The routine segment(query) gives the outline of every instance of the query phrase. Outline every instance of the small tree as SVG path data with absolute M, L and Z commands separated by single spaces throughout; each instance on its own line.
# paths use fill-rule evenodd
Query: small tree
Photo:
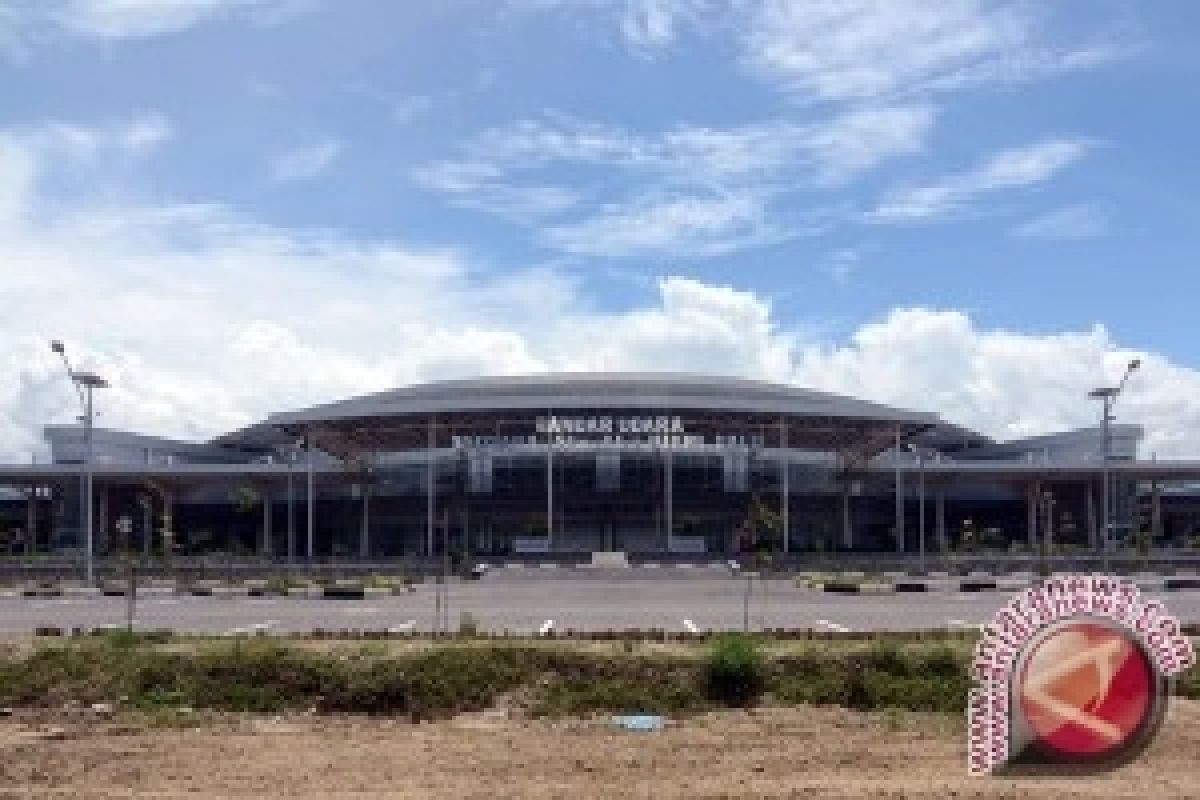
M 756 492 L 751 496 L 746 515 L 738 529 L 739 537 L 743 539 L 743 549 L 755 552 L 768 552 L 774 549 L 772 545 L 780 541 L 782 526 L 782 516 L 766 504 L 760 494 Z

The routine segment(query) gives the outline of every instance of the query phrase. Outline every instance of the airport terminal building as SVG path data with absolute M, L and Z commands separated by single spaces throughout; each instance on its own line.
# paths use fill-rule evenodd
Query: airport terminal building
M 1138 460 L 1139 427 L 1113 424 L 1106 441 L 1099 427 L 1002 443 L 929 414 L 822 392 L 749 380 L 672 374 L 576 374 L 443 381 L 413 386 L 275 414 L 252 426 L 198 444 L 97 428 L 92 436 L 93 522 L 98 554 L 127 547 L 150 553 L 226 553 L 288 559 L 440 557 L 569 560 L 608 550 L 653 560 L 721 558 L 764 549 L 778 554 L 964 552 L 987 548 L 1026 553 L 1048 542 L 1058 551 L 1102 549 L 1104 504 L 1108 502 L 1112 546 L 1184 547 L 1200 533 L 1200 463 Z M 81 481 L 89 458 L 81 426 L 47 427 L 51 464 L 1 465 L 0 552 L 71 552 L 82 545 Z

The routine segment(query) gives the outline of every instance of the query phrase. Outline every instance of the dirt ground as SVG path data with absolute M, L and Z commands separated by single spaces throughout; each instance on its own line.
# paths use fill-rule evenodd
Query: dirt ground
M 512 719 L 502 711 L 467 715 L 443 722 L 415 724 L 402 720 L 298 715 L 271 717 L 190 715 L 189 728 L 173 728 L 166 719 L 120 714 L 106 719 L 91 712 L 40 714 L 18 711 L 0 721 L 0 797 L 154 797 L 422 798 L 741 797 L 1054 797 L 1155 798 L 1200 796 L 1200 703 L 1176 701 L 1157 741 L 1140 760 L 1109 776 L 1080 779 L 1007 780 L 966 777 L 961 727 L 954 719 L 913 714 L 860 714 L 837 709 L 794 708 L 708 714 L 679 721 L 662 732 L 638 733 L 614 729 L 606 719 L 557 721 Z

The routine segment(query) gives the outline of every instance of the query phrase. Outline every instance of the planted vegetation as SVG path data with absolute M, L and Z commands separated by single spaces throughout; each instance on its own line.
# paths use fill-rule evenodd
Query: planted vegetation
M 179 641 L 120 633 L 68 641 L 22 653 L 0 653 L 0 706 L 45 707 L 107 703 L 149 712 L 181 707 L 227 711 L 273 712 L 291 710 L 385 714 L 432 718 L 515 703 L 535 714 L 556 715 L 607 711 L 683 713 L 763 703 L 833 705 L 862 710 L 887 709 L 955 713 L 963 711 L 969 686 L 967 650 L 940 643 L 866 644 L 823 643 L 771 654 L 753 637 L 724 635 L 701 647 L 644 652 L 622 647 L 584 649 L 565 644 L 462 642 L 396 651 L 376 643 L 358 647 L 316 649 L 265 638 Z M 1178 681 L 1180 694 L 1200 697 L 1200 673 L 1194 670 Z

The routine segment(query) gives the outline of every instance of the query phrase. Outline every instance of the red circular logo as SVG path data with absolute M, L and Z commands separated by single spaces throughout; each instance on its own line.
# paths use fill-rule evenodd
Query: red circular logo
M 1096 761 L 1122 751 L 1143 732 L 1155 713 L 1157 685 L 1154 669 L 1141 645 L 1126 631 L 1101 622 L 1069 620 L 1054 626 L 1031 647 L 1020 672 L 1018 695 L 1021 710 L 1039 750 L 1047 755 L 1060 757 L 1066 761 Z

